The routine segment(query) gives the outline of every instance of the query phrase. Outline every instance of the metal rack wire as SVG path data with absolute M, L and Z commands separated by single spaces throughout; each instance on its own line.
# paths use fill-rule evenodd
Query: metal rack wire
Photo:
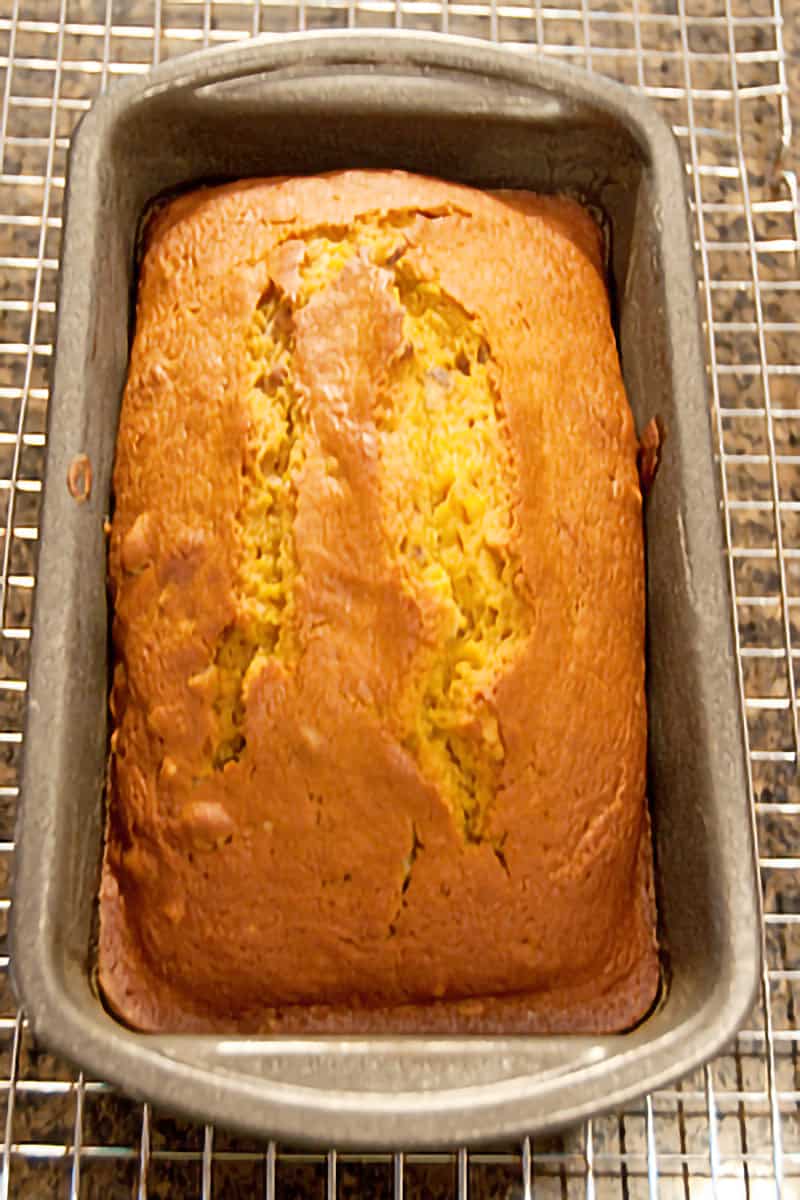
M 435 1154 L 355 1155 L 297 1152 L 172 1119 L 122 1097 L 36 1048 L 10 991 L 8 946 L 0 945 L 0 1198 L 8 1196 L 402 1197 L 573 1197 L 789 1197 L 800 1193 L 800 793 L 797 661 L 800 650 L 800 299 L 797 265 L 800 229 L 788 83 L 793 60 L 786 54 L 781 0 L 0 0 L 0 598 L 0 937 L 8 921 L 36 546 L 66 153 L 70 131 L 98 91 L 171 55 L 257 33 L 328 27 L 406 27 L 483 37 L 563 58 L 630 83 L 652 97 L 668 116 L 683 146 L 695 223 L 698 280 L 704 317 L 735 624 L 737 657 L 764 892 L 766 954 L 761 1002 L 735 1043 L 702 1071 L 620 1113 L 554 1137 L 473 1153 L 453 1147 Z

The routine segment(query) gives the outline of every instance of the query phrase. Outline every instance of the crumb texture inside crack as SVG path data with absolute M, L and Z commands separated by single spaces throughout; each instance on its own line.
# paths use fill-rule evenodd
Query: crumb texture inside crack
M 219 720 L 219 736 L 212 763 L 216 769 L 241 756 L 245 745 L 243 728 L 246 681 L 249 669 L 270 655 L 288 658 L 293 652 L 293 627 L 290 619 L 296 566 L 292 530 L 296 505 L 295 477 L 304 457 L 302 418 L 291 376 L 292 350 L 292 312 L 288 299 L 271 286 L 258 304 L 246 339 L 252 379 L 247 398 L 248 425 L 242 464 L 242 499 L 237 521 L 238 538 L 241 549 L 239 607 L 236 622 L 224 633 L 217 650 L 218 694 L 215 706 Z
M 293 537 L 298 473 L 306 457 L 307 420 L 293 381 L 294 315 L 315 295 L 329 288 L 356 254 L 390 274 L 392 293 L 402 308 L 404 347 L 388 368 L 388 383 L 368 434 L 378 436 L 382 516 L 388 549 L 427 619 L 422 668 L 411 672 L 409 685 L 400 701 L 402 743 L 446 800 L 463 837 L 477 841 L 496 787 L 504 750 L 492 699 L 494 682 L 512 660 L 528 628 L 528 610 L 514 583 L 520 567 L 513 551 L 514 472 L 489 343 L 481 326 L 434 281 L 423 279 L 404 263 L 403 218 L 364 219 L 348 230 L 326 229 L 309 233 L 297 258 L 292 299 L 278 285 L 270 285 L 254 313 L 247 341 L 251 370 L 241 506 L 238 516 L 240 607 L 236 622 L 225 633 L 217 650 L 219 738 L 213 762 L 218 769 L 244 752 L 243 720 L 248 673 L 271 655 L 290 663 L 297 650 L 293 591 L 297 570 Z
M 528 626 L 528 612 L 514 582 L 520 567 L 512 548 L 513 467 L 493 376 L 490 347 L 478 324 L 434 282 L 421 280 L 404 270 L 400 259 L 396 271 L 410 351 L 396 364 L 390 402 L 381 430 L 386 527 L 394 549 L 425 609 L 434 613 L 434 637 L 420 694 L 414 698 L 406 741 L 424 771 L 446 795 L 466 837 L 479 840 L 483 818 L 493 798 L 504 750 L 492 701 L 493 683 L 513 659 Z

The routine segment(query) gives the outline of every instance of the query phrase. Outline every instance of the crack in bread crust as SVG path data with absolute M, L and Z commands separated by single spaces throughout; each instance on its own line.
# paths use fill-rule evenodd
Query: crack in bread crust
M 406 313 L 404 330 L 411 350 L 395 365 L 390 409 L 381 423 L 385 523 L 395 552 L 424 608 L 433 613 L 434 636 L 421 689 L 411 691 L 406 701 L 409 727 L 404 740 L 425 773 L 445 794 L 466 840 L 480 841 L 483 824 L 495 792 L 505 752 L 493 702 L 494 684 L 513 661 L 530 628 L 529 610 L 516 585 L 521 566 L 514 550 L 515 476 L 495 378 L 496 370 L 488 340 L 477 322 L 436 284 L 419 278 L 400 263 L 396 269 L 398 292 Z
M 247 398 L 249 420 L 242 465 L 242 497 L 236 525 L 242 558 L 239 565 L 240 607 L 236 621 L 224 632 L 216 651 L 215 665 L 218 675 L 218 691 L 214 706 L 219 722 L 218 738 L 212 759 L 214 769 L 223 769 L 229 761 L 238 761 L 245 750 L 244 724 L 248 673 L 270 656 L 290 660 L 295 650 L 291 616 L 296 565 L 292 530 L 296 506 L 295 477 L 304 460 L 303 418 L 289 370 L 293 352 L 292 309 L 287 297 L 272 285 L 261 298 L 248 331 L 247 344 L 253 379 Z
M 308 417 L 293 382 L 294 315 L 316 294 L 328 288 L 354 256 L 361 255 L 391 275 L 391 289 L 403 312 L 404 350 L 391 365 L 385 402 L 375 421 L 381 464 L 382 511 L 388 551 L 429 620 L 424 671 L 415 673 L 399 704 L 405 725 L 401 741 L 446 799 L 464 838 L 479 842 L 505 754 L 493 702 L 493 687 L 530 631 L 529 611 L 514 582 L 521 569 L 513 548 L 514 472 L 489 342 L 479 323 L 437 285 L 405 267 L 403 229 L 410 220 L 401 214 L 390 219 L 365 218 L 350 229 L 323 228 L 284 244 L 289 270 L 262 295 L 246 338 L 253 379 L 247 398 L 249 422 L 242 472 L 242 502 L 238 516 L 240 613 L 221 638 L 215 657 L 219 735 L 212 759 L 215 770 L 243 756 L 247 679 L 270 656 L 289 663 L 298 652 L 294 619 L 296 478 L 305 460 Z

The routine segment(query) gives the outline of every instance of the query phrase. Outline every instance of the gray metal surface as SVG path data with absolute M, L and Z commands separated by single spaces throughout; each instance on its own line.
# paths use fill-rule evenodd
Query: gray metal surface
M 376 1148 L 480 1140 L 560 1128 L 630 1099 L 695 1067 L 731 1038 L 753 1004 L 761 958 L 759 906 L 723 555 L 682 164 L 671 130 L 646 101 L 602 77 L 451 36 L 351 31 L 256 40 L 163 64 L 147 77 L 98 100 L 73 137 L 69 166 L 24 754 L 11 941 L 14 977 L 34 1032 L 45 1045 L 136 1094 L 196 1118 L 299 1140 Z M 107 626 L 105 521 L 119 405 L 125 377 L 137 231 L 146 206 L 172 188 L 211 179 L 302 173 L 354 165 L 402 167 L 477 184 L 574 193 L 605 217 L 610 231 L 610 269 L 627 391 L 639 429 L 657 412 L 668 431 L 659 476 L 645 507 L 648 617 L 648 791 L 653 823 L 660 932 L 667 984 L 655 1012 L 629 1034 L 610 1037 L 517 1037 L 293 1038 L 142 1036 L 114 1023 L 89 985 L 102 838 L 101 805 L 106 770 Z M 76 497 L 65 483 L 77 458 L 92 463 L 92 495 Z
M 7 1107 L 4 1183 L 19 1194 L 130 1194 L 210 1195 L 295 1194 L 427 1194 L 523 1195 L 532 1183 L 537 1194 L 761 1194 L 791 1193 L 798 1167 L 795 1047 L 796 808 L 793 681 L 796 539 L 792 526 L 797 484 L 793 395 L 797 373 L 796 208 L 793 176 L 780 166 L 773 180 L 763 177 L 777 146 L 790 141 L 779 9 L 698 4 L 593 10 L 583 6 L 515 11 L 483 5 L 324 6 L 125 4 L 35 5 L 0 22 L 0 64 L 8 65 L 3 116 L 4 255 L 0 266 L 5 330 L 3 391 L 6 494 L 16 499 L 5 539 L 12 547 L 3 581 L 9 604 L 3 623 L 7 763 L 4 859 L 9 862 L 22 696 L 33 567 L 26 554 L 35 535 L 45 381 L 39 370 L 49 348 L 54 235 L 60 210 L 63 136 L 91 90 L 111 75 L 141 70 L 151 56 L 250 31 L 254 16 L 268 29 L 308 24 L 443 24 L 519 42 L 539 41 L 562 57 L 592 59 L 591 65 L 639 83 L 661 100 L 686 149 L 693 189 L 703 303 L 707 306 L 714 406 L 726 485 L 724 523 L 736 591 L 737 639 L 766 902 L 765 1000 L 735 1043 L 704 1072 L 584 1130 L 486 1154 L 381 1157 L 371 1161 L 345 1156 L 305 1156 L 193 1128 L 117 1099 L 106 1087 L 35 1051 L 8 994 L 3 1000 Z

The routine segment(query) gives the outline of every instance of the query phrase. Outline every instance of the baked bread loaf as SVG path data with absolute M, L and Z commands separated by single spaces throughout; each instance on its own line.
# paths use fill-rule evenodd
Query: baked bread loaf
M 110 552 L 114 652 L 108 827 L 100 900 L 99 983 L 107 1003 L 129 1025 L 151 1031 L 608 1031 L 625 1029 L 645 1015 L 658 989 L 645 773 L 643 537 L 634 427 L 621 380 L 595 223 L 575 202 L 517 192 L 489 193 L 396 172 L 351 171 L 320 177 L 249 181 L 195 192 L 168 203 L 149 224 L 139 287 L 136 330 L 119 425 Z

